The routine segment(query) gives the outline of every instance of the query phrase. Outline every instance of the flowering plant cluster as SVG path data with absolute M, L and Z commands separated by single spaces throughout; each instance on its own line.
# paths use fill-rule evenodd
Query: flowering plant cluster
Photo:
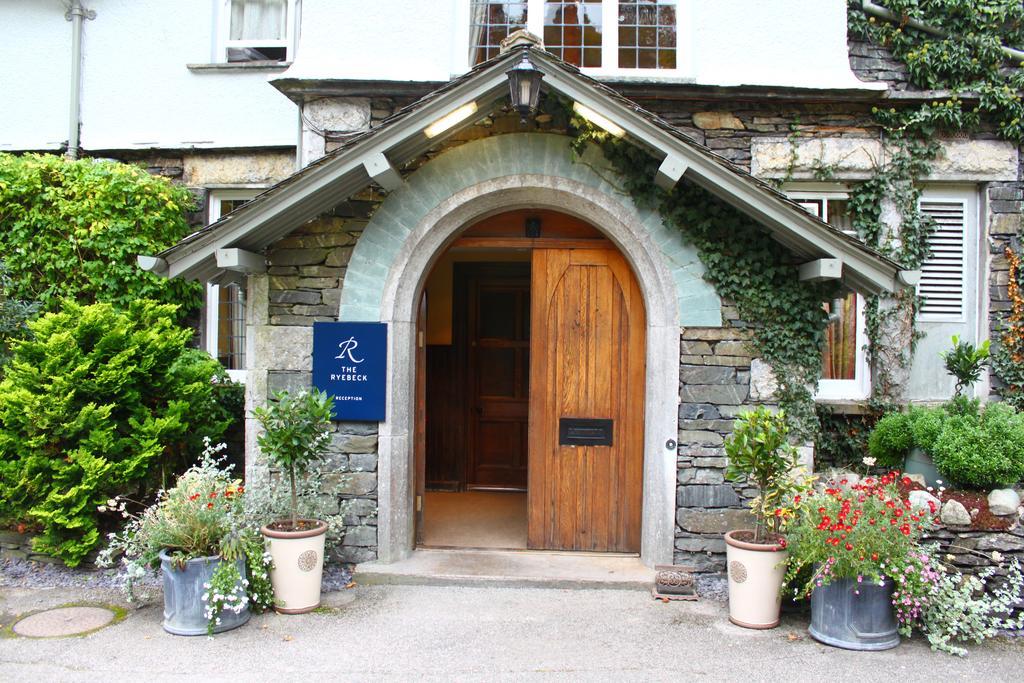
M 793 498 L 791 508 L 792 519 L 786 528 L 791 554 L 787 578 L 793 581 L 809 575 L 794 591 L 796 597 L 810 595 L 814 588 L 838 578 L 846 578 L 883 584 L 885 579 L 904 571 L 924 529 L 933 522 L 938 511 L 933 502 L 926 508 L 915 508 L 901 494 L 898 483 L 903 483 L 898 472 L 891 472 L 878 478 L 868 477 L 861 481 L 844 478 L 827 482 L 825 486 L 805 497 L 798 495 Z
M 244 497 L 245 490 L 240 481 L 231 475 L 232 465 L 225 465 L 223 456 L 217 455 L 226 447 L 223 443 L 213 447 L 208 440 L 200 462 L 182 474 L 172 488 L 158 493 L 157 500 L 137 514 L 129 510 L 139 504 L 121 496 L 99 507 L 101 512 L 114 512 L 129 520 L 121 532 L 108 534 L 109 544 L 99 557 L 100 566 L 111 566 L 119 556 L 125 590 L 131 600 L 134 596 L 134 583 L 146 573 L 159 567 L 161 551 L 176 565 L 182 568 L 189 559 L 214 556 L 226 560 L 218 566 L 203 598 L 211 630 L 216 623 L 222 610 L 229 607 L 237 612 L 247 607 L 266 608 L 274 604 L 269 579 L 269 557 L 256 527 L 247 520 Z M 235 560 L 245 558 L 248 579 L 240 575 Z
M 1012 618 L 1013 609 L 1024 599 L 1024 575 L 1016 557 L 1006 564 L 1000 553 L 994 551 L 989 558 L 1000 565 L 987 567 L 976 575 L 963 574 L 942 562 L 937 545 L 930 545 L 911 552 L 902 571 L 893 576 L 895 584 L 892 600 L 901 634 L 909 637 L 915 629 L 923 634 L 933 649 L 960 656 L 967 655 L 967 650 L 957 643 L 979 642 L 998 634 L 1001 629 L 1011 630 L 1024 628 L 1024 612 Z M 992 580 L 996 575 L 1005 575 L 1001 581 Z

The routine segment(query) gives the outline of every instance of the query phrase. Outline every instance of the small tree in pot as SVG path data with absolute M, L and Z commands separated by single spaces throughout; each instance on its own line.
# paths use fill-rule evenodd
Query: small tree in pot
M 288 478 L 291 496 L 290 518 L 273 522 L 262 528 L 274 565 L 271 574 L 277 611 L 285 613 L 301 613 L 311 611 L 319 606 L 324 554 L 325 535 L 329 526 L 324 521 L 299 518 L 298 510 L 298 492 L 297 479 L 303 476 L 311 464 L 325 456 L 329 441 L 333 398 L 323 392 L 304 390 L 294 394 L 283 392 L 276 394 L 271 405 L 255 409 L 254 414 L 265 432 L 256 439 L 261 450 Z
M 758 489 L 759 495 L 750 502 L 756 525 L 753 530 L 733 530 L 726 534 L 730 605 L 730 622 L 749 628 L 772 628 L 778 625 L 782 585 L 787 557 L 786 542 L 781 533 L 783 525 L 791 513 L 782 503 L 790 495 L 795 495 L 804 485 L 794 471 L 798 465 L 796 449 L 788 442 L 789 429 L 784 412 L 774 413 L 762 406 L 738 416 L 734 431 L 725 442 L 725 450 L 729 460 L 726 476 L 731 481 L 743 479 Z

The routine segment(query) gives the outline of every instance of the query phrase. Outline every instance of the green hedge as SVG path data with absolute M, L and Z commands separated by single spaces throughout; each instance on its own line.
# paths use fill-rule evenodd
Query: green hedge
M 176 306 L 142 300 L 129 303 L 123 313 L 110 304 L 65 304 L 60 312 L 47 314 L 29 324 L 31 338 L 13 343 L 13 355 L 0 386 L 0 520 L 33 522 L 43 527 L 36 549 L 55 555 L 73 567 L 100 543 L 103 528 L 97 507 L 116 494 L 146 497 L 202 449 L 201 437 L 218 438 L 235 418 L 224 406 L 237 398 L 220 365 L 203 352 L 185 347 L 193 332 L 175 325 Z

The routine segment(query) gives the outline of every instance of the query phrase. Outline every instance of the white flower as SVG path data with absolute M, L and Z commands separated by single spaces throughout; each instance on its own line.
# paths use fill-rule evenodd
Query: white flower
M 101 512 L 105 512 L 107 510 L 107 506 L 105 505 L 99 505 L 97 508 L 97 510 Z
M 991 552 L 991 557 L 994 562 L 1001 563 L 1004 558 L 1002 554 L 995 550 Z
M 862 460 L 863 464 L 869 467 L 875 466 L 876 462 L 876 458 L 868 456 L 865 456 Z
M 116 499 L 108 499 L 107 503 L 105 504 L 110 507 L 114 507 L 118 504 L 117 503 Z

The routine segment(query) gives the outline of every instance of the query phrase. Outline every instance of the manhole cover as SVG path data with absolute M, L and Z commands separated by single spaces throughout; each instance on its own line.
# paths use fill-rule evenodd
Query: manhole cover
M 15 623 L 13 627 L 14 632 L 24 637 L 57 637 L 77 635 L 103 627 L 111 623 L 115 617 L 115 613 L 108 608 L 80 606 L 51 609 L 28 616 Z

